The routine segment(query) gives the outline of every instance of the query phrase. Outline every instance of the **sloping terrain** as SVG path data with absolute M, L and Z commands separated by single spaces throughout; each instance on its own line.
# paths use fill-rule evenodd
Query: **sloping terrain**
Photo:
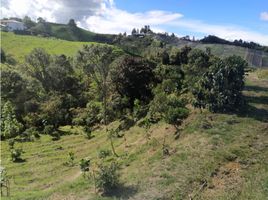
M 268 53 L 263 51 L 257 50 L 241 47 L 223 44 L 204 44 L 196 42 L 189 42 L 180 40 L 177 44 L 173 44 L 179 47 L 182 47 L 186 45 L 190 46 L 194 48 L 198 48 L 202 50 L 206 50 L 207 47 L 211 48 L 211 53 L 215 55 L 224 58 L 222 57 L 227 57 L 232 55 L 236 55 L 240 56 L 248 62 L 250 67 L 264 67 L 264 68 L 268 67 Z
M 53 38 L 48 38 L 32 36 L 24 35 L 17 35 L 13 33 L 5 32 L 1 32 L 1 48 L 3 48 L 5 52 L 15 58 L 15 60 L 19 62 L 23 62 L 26 55 L 27 55 L 35 48 L 43 48 L 50 54 L 64 54 L 68 56 L 74 56 L 81 47 L 86 44 L 91 44 L 95 42 L 86 42 L 70 41 Z
M 191 109 L 191 114 L 181 127 L 180 137 L 176 137 L 174 127 L 163 123 L 154 124 L 148 132 L 145 128 L 135 126 L 125 132 L 126 140 L 119 138 L 115 139 L 115 148 L 120 158 L 108 157 L 104 162 L 116 160 L 120 163 L 121 185 L 114 193 L 104 197 L 95 194 L 92 178 L 84 179 L 79 168 L 79 160 L 89 156 L 93 169 L 97 163 L 102 162 L 97 156 L 100 149 L 110 149 L 110 144 L 102 126 L 93 132 L 94 137 L 90 140 L 86 139 L 79 127 L 64 126 L 60 128 L 67 134 L 57 141 L 52 141 L 50 136 L 44 135 L 38 140 L 34 142 L 16 143 L 15 148 L 22 147 L 25 152 L 22 157 L 26 161 L 17 163 L 11 162 L 9 149 L 6 141 L 1 141 L 1 165 L 6 167 L 11 185 L 11 197 L 2 199 L 49 199 L 53 200 L 96 199 L 134 199 L 138 200 L 145 199 L 200 199 L 204 200 L 215 199 L 262 200 L 267 198 L 268 194 L 268 84 L 267 71 L 259 70 L 248 75 L 244 93 L 249 103 L 243 112 L 235 114 L 213 114 L 207 111 L 201 112 L 195 109 Z M 73 152 L 75 156 L 75 166 L 67 166 L 68 152 Z M 162 148 L 164 140 L 170 155 L 163 156 Z M 118 121 L 108 126 L 111 127 L 117 126 Z M 149 140 L 146 135 L 150 134 Z
M 72 28 L 71 28 L 67 25 L 64 24 L 50 23 L 49 24 L 51 28 L 51 36 L 61 39 L 66 40 L 73 41 L 100 42 L 106 42 L 111 43 L 114 37 L 114 35 L 105 34 L 101 34 L 95 33 L 89 31 L 78 27 Z
M 73 56 L 82 45 L 94 42 L 99 42 L 104 43 L 112 40 L 113 35 L 103 35 L 107 40 L 102 38 L 101 34 L 97 34 L 86 31 L 80 28 L 77 34 L 68 33 L 70 32 L 66 25 L 59 24 L 55 24 L 51 23 L 52 31 L 54 38 L 48 38 L 32 36 L 28 36 L 18 35 L 11 33 L 1 32 L 1 46 L 6 52 L 10 54 L 18 61 L 24 60 L 25 55 L 29 54 L 32 49 L 37 47 L 46 49 L 48 53 L 55 54 L 64 54 L 68 56 Z M 218 44 L 204 44 L 196 42 L 190 42 L 182 40 L 176 40 L 176 42 L 171 42 L 171 44 L 180 48 L 186 45 L 204 50 L 208 47 L 211 48 L 211 53 L 222 58 L 227 57 L 232 55 L 236 55 L 240 56 L 248 62 L 250 67 L 259 67 L 264 68 L 268 67 L 268 53 L 262 51 L 235 46 L 230 45 Z M 159 43 L 160 41 L 149 38 L 151 37 L 139 38 L 128 37 L 128 38 L 121 41 L 114 42 L 114 45 L 121 47 L 126 51 L 135 54 L 141 54 L 142 50 L 153 43 Z M 92 41 L 90 42 L 78 42 L 80 41 Z

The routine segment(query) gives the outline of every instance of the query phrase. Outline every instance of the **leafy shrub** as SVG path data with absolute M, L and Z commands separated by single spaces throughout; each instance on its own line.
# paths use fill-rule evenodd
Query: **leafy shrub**
M 14 149 L 15 141 L 14 139 L 10 139 L 9 138 L 8 143 L 10 150 L 13 149 Z
M 15 112 L 15 108 L 10 101 L 7 101 L 3 106 L 3 107 L 1 110 L 1 131 L 0 133 L 1 139 L 5 139 L 14 137 L 18 135 L 23 128 L 23 126 L 16 118 Z
M 68 163 L 70 166 L 74 166 L 74 161 L 75 157 L 73 152 L 69 152 L 69 154 L 67 155 L 69 155 L 68 159 Z
M 60 136 L 60 132 L 58 131 L 53 131 L 51 134 L 53 142 L 54 141 L 59 140 L 61 135 Z
M 146 115 L 148 110 L 148 106 L 144 105 L 142 105 L 141 101 L 137 99 L 135 99 L 133 109 L 133 115 L 134 121 L 138 121 L 138 120 Z
M 52 125 L 46 125 L 43 130 L 43 134 L 51 135 L 49 134 L 53 133 L 54 129 L 54 126 Z
M 97 188 L 98 188 L 104 192 L 102 193 L 108 193 L 112 191 L 113 189 L 117 188 L 119 184 L 118 164 L 113 162 L 109 165 L 105 165 L 103 164 L 99 165 L 99 170 L 97 171 L 96 182 Z
M 241 57 L 236 56 L 232 56 L 224 59 L 217 59 L 207 72 L 203 75 L 201 80 L 196 84 L 194 89 L 193 94 L 195 98 L 194 105 L 196 107 L 202 108 L 207 107 L 211 111 L 216 112 L 220 112 L 233 111 L 238 109 L 244 102 L 242 91 L 244 87 L 244 78 L 245 72 L 244 70 L 247 64 Z
M 80 161 L 80 165 L 79 163 L 81 171 L 84 173 L 89 171 L 90 165 L 90 159 L 86 158 L 85 159 L 81 159 Z
M 84 131 L 86 135 L 87 140 L 88 139 L 91 139 L 93 137 L 92 133 L 92 129 L 90 127 L 86 126 L 84 127 Z
M 100 150 L 98 154 L 98 157 L 101 159 L 103 159 L 107 157 L 112 155 L 112 152 L 109 150 L 108 149 L 106 150 L 102 149 L 104 150 Z
M 22 142 L 29 142 L 33 141 L 37 138 L 41 138 L 40 137 L 39 133 L 35 127 L 32 127 L 27 129 L 20 135 L 16 139 Z
M 175 94 L 171 94 L 169 95 L 157 88 L 156 88 L 155 92 L 155 96 L 153 100 L 150 104 L 150 113 L 151 117 L 157 120 L 162 119 L 163 119 L 168 123 L 175 125 L 178 122 L 180 122 L 188 116 L 188 109 L 184 106 L 186 106 L 186 102 L 182 99 L 181 99 Z
M 23 150 L 21 149 L 12 149 L 11 152 L 11 158 L 13 162 L 17 162 L 22 160 L 21 156 L 23 152 Z

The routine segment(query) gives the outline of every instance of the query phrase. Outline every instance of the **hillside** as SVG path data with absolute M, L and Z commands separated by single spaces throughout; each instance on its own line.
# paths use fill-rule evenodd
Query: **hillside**
M 22 62 L 24 61 L 25 56 L 29 54 L 34 48 L 44 48 L 48 53 L 53 54 L 64 54 L 68 56 L 74 56 L 81 47 L 85 44 L 91 44 L 95 42 L 88 42 L 70 41 L 53 38 L 52 37 L 48 38 L 35 36 L 23 35 L 18 35 L 13 33 L 7 32 L 1 32 L 1 46 L 6 52 L 7 53 L 12 55 L 17 61 Z
M 72 36 L 72 34 L 68 34 L 68 30 L 65 25 L 57 24 L 53 24 L 52 29 L 53 34 L 55 34 L 55 38 L 51 37 L 50 38 L 33 36 L 27 36 L 4 32 L 1 33 L 1 45 L 3 49 L 7 51 L 9 54 L 13 55 L 16 60 L 21 61 L 23 60 L 25 55 L 29 54 L 30 51 L 34 48 L 40 47 L 46 49 L 49 53 L 54 54 L 65 54 L 69 56 L 74 55 L 79 48 L 84 44 L 89 44 L 89 42 L 80 42 L 76 40 L 84 40 L 83 38 L 90 38 L 89 41 L 93 41 L 98 42 L 97 36 L 99 35 L 89 32 L 80 29 L 84 35 L 78 39 L 77 36 Z M 171 46 L 175 46 L 181 48 L 186 45 L 203 50 L 204 50 L 208 47 L 211 48 L 211 53 L 220 57 L 224 58 L 232 55 L 236 55 L 240 56 L 248 62 L 250 67 L 268 67 L 268 53 L 263 51 L 245 48 L 231 45 L 221 44 L 204 44 L 196 42 L 192 42 L 184 40 L 172 40 L 166 45 Z M 115 45 L 121 48 L 130 53 L 136 54 L 140 55 L 147 47 L 158 45 L 161 41 L 165 42 L 166 41 L 160 38 L 149 37 L 141 38 L 137 38 L 129 36 L 113 43 Z M 66 40 L 56 39 L 61 38 Z M 113 37 L 112 35 L 109 36 Z
M 268 196 L 268 168 L 268 126 L 267 122 L 268 110 L 267 100 L 268 96 L 268 82 L 267 71 L 259 70 L 249 74 L 247 78 L 244 93 L 249 102 L 247 111 L 239 114 L 213 114 L 207 111 L 202 113 L 191 108 L 191 114 L 182 126 L 180 137 L 175 139 L 173 127 L 162 122 L 152 126 L 149 131 L 151 138 L 147 143 L 145 137 L 146 129 L 136 125 L 126 132 L 126 140 L 118 137 L 115 141 L 115 147 L 120 158 L 107 157 L 105 163 L 115 159 L 120 163 L 121 185 L 116 192 L 104 197 L 95 196 L 92 179 L 87 180 L 83 178 L 78 165 L 80 158 L 91 157 L 93 167 L 98 161 L 98 152 L 102 149 L 109 149 L 110 145 L 102 127 L 93 132 L 94 138 L 87 140 L 79 127 L 64 126 L 60 129 L 68 134 L 57 141 L 52 141 L 50 136 L 42 135 L 40 139 L 34 142 L 16 143 L 15 147 L 23 147 L 25 153 L 22 158 L 27 162 L 15 163 L 10 161 L 7 141 L 1 141 L 1 153 L 2 165 L 6 166 L 11 185 L 11 198 L 1 198 L 18 200 L 43 199 L 57 200 L 64 199 L 98 199 L 102 200 L 117 199 L 189 199 L 189 198 L 207 200 L 213 199 L 262 200 Z M 75 165 L 71 167 L 64 164 L 68 159 L 68 152 L 74 152 L 75 158 Z M 170 156 L 162 156 L 162 145 L 164 140 L 170 151 Z M 108 128 L 116 126 L 118 122 L 114 122 Z
M 186 45 L 190 46 L 194 48 L 198 48 L 204 51 L 207 47 L 211 48 L 211 53 L 216 55 L 220 57 L 226 57 L 232 55 L 236 55 L 240 56 L 244 59 L 249 63 L 249 66 L 256 67 L 268 67 L 268 53 L 263 51 L 257 50 L 241 47 L 231 45 L 221 44 L 205 44 L 194 42 L 181 41 L 175 46 L 182 47 Z
M 51 31 L 50 35 L 59 39 L 67 40 L 72 41 L 94 42 L 96 42 L 111 43 L 114 37 L 114 35 L 105 34 L 101 34 L 95 33 L 89 31 L 78 27 L 72 28 L 69 26 L 65 24 L 49 23 L 48 24 L 50 27 Z

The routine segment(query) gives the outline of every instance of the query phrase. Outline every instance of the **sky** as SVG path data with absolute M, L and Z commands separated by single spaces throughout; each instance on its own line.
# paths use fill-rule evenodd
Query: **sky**
M 6 17 L 23 17 L 26 15 L 34 19 L 41 17 L 51 22 L 66 23 L 72 18 L 76 20 L 78 26 L 94 32 L 116 34 L 126 32 L 130 34 L 133 28 L 140 28 L 148 24 L 154 32 L 163 32 L 174 33 L 179 36 L 183 36 L 188 35 L 197 38 L 201 38 L 207 35 L 215 35 L 228 40 L 241 39 L 247 41 L 253 41 L 268 46 L 268 0 L 172 0 L 1 0 L 1 18 Z

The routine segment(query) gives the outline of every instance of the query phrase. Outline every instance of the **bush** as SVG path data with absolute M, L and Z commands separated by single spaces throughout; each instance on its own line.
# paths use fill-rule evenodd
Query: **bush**
M 11 158 L 13 162 L 17 162 L 22 161 L 21 154 L 22 156 L 23 150 L 21 149 L 12 149 L 11 152 Z
M 20 137 L 16 138 L 16 139 L 22 142 L 29 142 L 33 141 L 37 138 L 41 138 L 40 137 L 39 133 L 35 127 L 32 127 L 27 129 L 20 135 L 18 136 Z
M 61 139 L 60 138 L 60 132 L 58 131 L 53 131 L 51 134 L 53 142 L 54 141 Z
M 112 155 L 112 152 L 111 151 L 107 149 L 108 150 L 100 150 L 98 154 L 98 157 L 101 159 L 103 159 L 107 157 Z
M 92 133 L 92 129 L 90 127 L 86 126 L 84 127 L 84 131 L 86 135 L 87 140 L 88 139 L 91 139 L 93 137 Z
M 135 122 L 137 121 L 146 115 L 148 110 L 148 106 L 144 105 L 142 105 L 140 100 L 136 99 L 135 98 L 133 109 L 133 117 Z
M 96 181 L 97 188 L 103 191 L 103 193 L 108 193 L 112 191 L 113 189 L 117 188 L 119 184 L 118 164 L 113 162 L 111 164 L 106 166 L 106 165 L 103 164 L 99 165 L 99 171 L 97 172 Z
M 74 161 L 75 157 L 73 152 L 69 152 L 69 154 L 67 155 L 69 155 L 68 159 L 68 163 L 70 166 L 74 166 Z
M 8 143 L 10 150 L 14 149 L 15 141 L 14 139 L 10 139 L 9 138 Z
M 233 111 L 239 109 L 244 102 L 242 91 L 244 87 L 244 82 L 245 68 L 248 64 L 240 57 L 236 56 L 232 56 L 224 59 L 217 59 L 207 72 L 203 75 L 201 80 L 195 85 L 195 89 L 193 90 L 193 94 L 195 98 L 194 105 L 196 107 L 202 108 L 207 107 L 210 111 L 215 112 L 220 112 Z
M 85 159 L 81 159 L 80 161 L 80 165 L 79 163 L 81 171 L 84 173 L 89 171 L 90 165 L 90 159 L 86 158 Z
M 49 134 L 53 133 L 54 129 L 54 126 L 52 125 L 46 125 L 43 130 L 43 134 L 51 135 Z

